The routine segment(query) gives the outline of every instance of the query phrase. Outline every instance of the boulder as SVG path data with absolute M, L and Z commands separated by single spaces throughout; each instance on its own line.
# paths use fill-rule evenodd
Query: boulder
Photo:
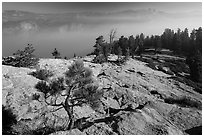
M 119 109 L 120 107 L 120 106 L 117 101 L 109 97 L 105 98 L 107 99 L 103 98 L 101 100 L 105 106 L 109 108 L 109 107 L 112 108 Z

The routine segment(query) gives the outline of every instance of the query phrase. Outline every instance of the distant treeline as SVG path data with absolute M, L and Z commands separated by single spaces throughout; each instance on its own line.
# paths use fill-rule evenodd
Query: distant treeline
M 140 35 L 136 35 L 135 37 L 132 35 L 127 38 L 127 37 L 122 36 L 117 40 L 113 41 L 116 32 L 113 33 L 112 30 L 109 36 L 110 36 L 110 42 L 108 43 L 103 40 L 103 36 L 99 36 L 96 40 L 96 45 L 93 46 L 96 47 L 96 50 L 92 53 L 97 55 L 97 45 L 102 43 L 109 47 L 110 53 L 118 55 L 118 48 L 120 47 L 122 50 L 122 54 L 125 55 L 128 50 L 130 50 L 130 54 L 133 55 L 138 53 L 138 54 L 142 53 L 143 50 L 147 48 L 154 48 L 156 52 L 163 48 L 172 50 L 173 51 L 177 54 L 181 54 L 186 55 L 192 54 L 196 52 L 201 52 L 202 50 L 202 28 L 200 27 L 197 29 L 193 29 L 189 36 L 189 30 L 186 27 L 184 30 L 178 29 L 175 33 L 173 29 L 166 28 L 164 31 L 161 35 L 157 35 L 145 36 L 142 32 Z

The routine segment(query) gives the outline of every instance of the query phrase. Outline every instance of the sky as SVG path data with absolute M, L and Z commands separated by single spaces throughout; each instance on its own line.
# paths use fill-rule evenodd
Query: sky
M 21 49 L 28 43 L 32 43 L 36 49 L 36 55 L 40 57 L 52 57 L 51 52 L 56 48 L 58 49 L 62 56 L 72 57 L 75 52 L 78 55 L 83 56 L 92 51 L 96 37 L 103 35 L 108 42 L 108 35 L 111 29 L 116 29 L 116 39 L 123 35 L 127 37 L 131 35 L 135 36 L 138 34 L 143 33 L 147 36 L 148 35 L 162 34 L 165 28 L 170 28 L 176 31 L 178 27 L 182 29 L 187 28 L 191 31 L 194 28 L 202 27 L 202 3 L 200 2 L 148 2 L 143 3 L 139 2 L 83 2 L 78 2 L 74 3 L 68 2 L 3 2 L 2 7 L 3 12 L 2 17 L 2 50 L 3 56 L 12 55 L 16 50 Z
M 56 13 L 77 12 L 90 11 L 94 12 L 98 11 L 103 12 L 110 11 L 131 10 L 141 9 L 150 8 L 157 10 L 160 10 L 168 12 L 180 12 L 178 11 L 185 12 L 189 12 L 195 10 L 201 10 L 201 3 L 197 2 L 169 2 L 147 2 L 143 3 L 139 2 L 75 2 L 77 3 L 71 2 L 32 2 L 34 3 L 28 2 L 13 2 L 11 3 L 3 3 L 3 10 L 20 10 L 33 12 L 40 13 Z

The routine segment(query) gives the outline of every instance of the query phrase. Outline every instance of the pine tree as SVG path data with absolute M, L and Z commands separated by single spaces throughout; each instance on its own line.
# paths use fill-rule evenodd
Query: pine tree
M 53 52 L 52 51 L 52 55 L 56 58 L 54 59 L 60 59 L 61 58 L 60 53 L 56 48 L 55 48 Z
M 118 49 L 119 45 L 118 41 L 114 41 L 113 44 L 112 48 L 112 52 L 110 53 L 117 55 L 118 55 Z
M 132 34 L 129 38 L 129 42 L 130 52 L 133 59 L 134 57 L 134 56 L 135 52 L 134 54 L 135 48 L 135 40 Z
M 104 55 L 106 63 L 108 61 L 108 57 L 110 54 L 111 49 L 109 48 L 111 48 L 109 44 L 107 43 L 103 43 L 101 47 L 102 51 L 103 56 Z
M 24 50 L 18 50 L 17 52 L 13 53 L 13 54 L 15 58 L 14 62 L 12 62 L 12 65 L 18 67 L 28 67 L 35 66 L 38 62 L 39 59 L 35 57 L 35 55 L 33 53 L 35 50 L 33 46 L 31 45 L 33 44 L 28 44 L 25 48 Z
M 111 47 L 110 44 L 109 44 L 103 40 L 103 36 L 99 36 L 96 40 L 96 44 L 93 46 L 97 48 L 95 50 L 96 56 L 94 60 L 94 62 L 101 63 L 106 62 L 108 61 L 108 57 L 111 51 Z
M 195 44 L 196 42 L 196 48 L 200 51 L 202 52 L 202 29 L 200 26 L 196 31 L 196 39 Z
M 45 103 L 50 106 L 56 107 L 56 109 L 60 109 L 58 108 L 61 107 L 66 111 L 69 118 L 69 122 L 66 128 L 69 130 L 73 128 L 75 120 L 75 118 L 73 114 L 73 110 L 75 106 L 81 106 L 84 104 L 89 104 L 93 109 L 97 109 L 99 107 L 100 101 L 99 99 L 102 97 L 103 92 L 97 88 L 99 87 L 95 83 L 92 76 L 92 72 L 91 69 L 84 67 L 83 61 L 81 60 L 77 60 L 69 67 L 68 71 L 65 72 L 65 78 L 58 78 L 48 83 L 47 81 L 39 81 L 35 87 L 38 91 L 44 93 Z M 65 99 L 60 102 L 56 102 L 57 98 L 61 96 L 65 96 Z M 62 93 L 63 90 L 66 90 L 66 93 Z M 53 98 L 50 100 L 49 96 Z
M 194 52 L 195 53 L 190 56 L 187 56 L 186 62 L 189 66 L 190 70 L 190 74 L 191 78 L 193 81 L 202 83 L 202 55 L 200 51 L 198 50 Z
M 197 30 L 193 29 L 190 35 L 190 51 L 189 52 L 195 51 L 196 43 L 195 44 L 196 36 L 196 31 Z
M 168 28 L 166 28 L 161 36 L 161 41 L 163 49 L 164 48 L 171 49 L 172 47 L 172 40 L 174 35 L 174 31 Z
M 179 53 L 181 53 L 182 45 L 181 35 L 181 31 L 182 30 L 178 29 L 176 35 L 176 51 Z
M 158 53 L 159 50 L 161 50 L 161 37 L 157 35 L 155 37 L 155 53 Z
M 141 33 L 139 39 L 139 44 L 138 42 L 139 48 L 138 54 L 139 52 L 140 57 L 143 57 L 141 55 L 144 49 L 144 35 L 145 34 Z
M 128 38 L 127 38 L 123 36 L 122 35 L 119 39 L 119 46 L 121 47 L 123 55 L 125 53 L 127 48 L 128 48 L 129 43 Z
M 190 41 L 191 47 L 189 53 L 187 57 L 186 62 L 189 66 L 190 70 L 190 75 L 192 80 L 198 82 L 202 83 L 202 29 L 201 27 L 197 30 L 192 30 L 192 32 L 190 36 Z

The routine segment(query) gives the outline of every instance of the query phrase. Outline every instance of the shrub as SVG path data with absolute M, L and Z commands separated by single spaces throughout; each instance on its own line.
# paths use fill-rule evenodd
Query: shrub
M 191 78 L 193 81 L 202 83 L 202 57 L 201 53 L 195 53 L 195 55 L 189 56 L 187 57 L 186 62 L 189 66 L 190 70 L 190 74 Z
M 34 72 L 28 73 L 31 75 L 41 80 L 47 80 L 48 78 L 53 76 L 54 75 L 52 71 L 45 69 L 38 69 Z
M 93 59 L 94 64 L 95 63 L 99 63 L 100 64 L 106 62 L 105 58 L 103 54 L 101 54 L 97 56 Z
M 55 59 L 60 59 L 61 58 L 60 53 L 56 48 L 55 48 L 53 52 L 52 51 L 52 55 L 53 55 Z
M 34 93 L 31 97 L 32 100 L 39 100 L 40 96 L 40 94 Z
M 25 48 L 25 49 L 21 51 L 21 50 L 16 51 L 18 52 L 13 53 L 13 54 L 15 58 L 12 62 L 13 63 L 9 63 L 13 66 L 18 67 L 30 67 L 35 66 L 38 62 L 39 59 L 34 56 L 36 55 L 33 55 L 33 53 L 35 50 L 33 46 L 31 45 L 33 44 L 28 44 Z
M 39 81 L 35 86 L 35 88 L 39 90 L 41 92 L 45 94 L 46 94 L 50 91 L 50 87 L 47 83 L 46 81 Z
M 5 135 L 13 134 L 12 130 L 12 126 L 17 123 L 16 116 L 17 115 L 13 114 L 12 110 L 10 108 L 6 108 L 6 107 L 2 105 L 2 134 Z
M 35 88 L 39 91 L 43 93 L 44 93 L 45 103 L 46 101 L 47 105 L 58 107 L 61 106 L 66 111 L 70 121 L 69 122 L 66 128 L 68 129 L 72 129 L 73 128 L 75 119 L 73 114 L 73 110 L 74 106 L 81 106 L 84 104 L 89 104 L 93 109 L 97 109 L 99 105 L 100 101 L 99 99 L 100 99 L 103 93 L 102 91 L 98 90 L 98 87 L 94 81 L 92 77 L 92 73 L 91 69 L 84 67 L 83 61 L 81 60 L 76 60 L 69 68 L 65 73 L 65 78 L 58 78 L 54 80 L 49 83 L 45 81 L 41 81 L 36 84 Z M 60 102 L 56 102 L 58 96 L 65 96 L 65 99 Z M 51 96 L 56 99 L 50 101 L 48 98 L 50 97 Z M 62 92 L 61 91 L 65 90 L 66 88 L 66 93 Z

